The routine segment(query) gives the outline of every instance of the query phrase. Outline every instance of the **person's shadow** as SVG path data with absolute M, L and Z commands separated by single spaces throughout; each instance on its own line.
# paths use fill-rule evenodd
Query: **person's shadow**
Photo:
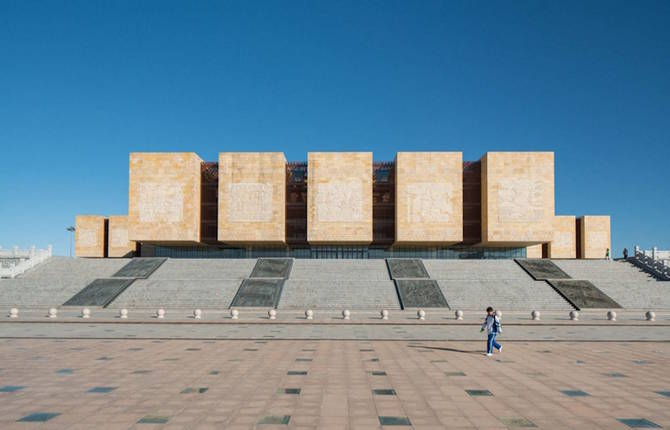
M 417 345 L 409 345 L 409 347 L 414 348 L 419 348 L 436 350 L 443 351 L 455 352 L 469 354 L 481 354 L 481 350 L 463 350 L 454 348 L 442 347 L 423 346 Z

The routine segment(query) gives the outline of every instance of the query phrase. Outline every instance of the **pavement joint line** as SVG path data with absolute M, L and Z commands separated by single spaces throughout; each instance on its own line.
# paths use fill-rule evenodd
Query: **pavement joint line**
M 90 325 L 97 324 L 113 324 L 130 325 L 134 324 L 179 325 L 267 325 L 280 326 L 284 325 L 301 326 L 368 326 L 372 325 L 383 326 L 415 326 L 419 327 L 434 326 L 480 326 L 482 322 L 423 322 L 419 323 L 399 322 L 313 322 L 241 321 L 169 321 L 149 321 L 139 320 L 113 321 L 107 320 L 93 321 L 89 318 L 85 320 L 59 320 L 55 321 L 35 320 L 0 320 L 0 324 L 86 324 Z M 549 327 L 553 326 L 570 327 L 670 327 L 670 323 L 663 323 L 642 321 L 635 323 L 623 323 L 604 320 L 600 322 L 590 322 L 586 323 L 578 322 L 552 322 L 548 321 L 538 322 L 503 322 L 503 326 L 524 326 Z
M 103 341 L 107 340 L 144 341 L 148 340 L 175 341 L 187 340 L 192 341 L 254 341 L 259 339 L 257 337 L 245 338 L 189 337 L 49 337 L 45 336 L 31 337 L 24 336 L 16 337 L 0 336 L 0 340 L 4 339 L 23 340 L 94 340 Z M 308 341 L 312 342 L 329 341 L 343 341 L 360 342 L 364 341 L 385 342 L 401 342 L 405 343 L 413 341 L 430 342 L 466 342 L 483 343 L 486 339 L 447 339 L 423 338 L 406 338 L 400 339 L 378 338 L 365 338 L 364 340 L 359 338 L 320 338 L 303 337 L 299 338 L 287 338 L 267 339 L 268 342 L 285 341 Z M 553 339 L 549 340 L 543 339 L 517 339 L 505 338 L 504 342 L 533 343 L 545 343 L 549 342 L 554 343 L 670 343 L 670 340 L 625 339 Z

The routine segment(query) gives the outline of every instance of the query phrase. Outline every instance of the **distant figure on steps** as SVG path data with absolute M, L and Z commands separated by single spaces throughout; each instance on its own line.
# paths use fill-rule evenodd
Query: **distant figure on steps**
M 624 248 L 623 251 L 623 258 L 626 259 L 628 258 L 628 252 L 627 248 Z
M 610 250 L 608 247 L 606 250 L 606 254 L 605 258 L 606 260 L 610 260 Z
M 493 352 L 493 348 L 496 348 L 500 353 L 502 349 L 502 345 L 496 342 L 496 336 L 500 333 L 502 333 L 502 329 L 500 323 L 500 319 L 496 316 L 493 308 L 489 306 L 486 310 L 487 315 L 481 328 L 480 332 L 486 330 L 488 334 L 487 343 L 487 356 L 492 356 Z

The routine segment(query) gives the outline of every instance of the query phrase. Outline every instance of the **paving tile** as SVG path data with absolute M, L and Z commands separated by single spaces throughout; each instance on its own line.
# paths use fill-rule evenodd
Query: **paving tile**
M 616 419 L 621 423 L 626 425 L 631 428 L 662 428 L 661 426 L 653 422 L 643 418 L 620 418 Z
M 537 427 L 533 422 L 525 418 L 500 418 L 500 420 L 506 427 L 517 428 L 532 428 Z
M 385 426 L 410 426 L 412 425 L 408 417 L 396 416 L 378 416 L 380 425 Z
M 164 416 L 147 415 L 147 416 L 142 417 L 141 419 L 137 421 L 137 424 L 164 424 L 168 423 L 170 417 Z
M 5 385 L 7 386 L 0 387 L 0 392 L 15 392 L 23 390 L 26 387 L 24 386 L 19 386 Z
M 288 425 L 292 416 L 286 415 L 281 416 L 277 415 L 271 415 L 269 416 L 263 416 L 258 420 L 257 424 L 262 425 L 267 424 L 284 425 Z
M 35 412 L 37 413 L 32 413 L 19 419 L 17 422 L 45 422 L 50 420 L 62 414 L 59 413 L 51 412 Z
M 581 390 L 561 390 L 561 392 L 565 395 L 569 397 L 585 397 L 590 396 L 590 394 Z
M 89 393 L 108 393 L 116 389 L 118 387 L 102 386 L 98 386 L 92 388 L 87 391 Z
M 481 389 L 465 389 L 466 393 L 470 396 L 493 396 L 493 395 L 489 390 Z

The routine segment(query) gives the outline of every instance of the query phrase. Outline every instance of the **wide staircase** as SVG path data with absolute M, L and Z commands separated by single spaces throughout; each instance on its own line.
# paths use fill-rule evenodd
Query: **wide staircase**
M 488 306 L 492 306 L 497 309 L 518 310 L 566 310 L 574 308 L 557 293 L 553 289 L 550 285 L 543 281 L 535 281 L 513 260 L 442 260 L 424 259 L 423 263 L 432 279 L 436 279 L 450 307 L 454 309 L 473 310 L 482 310 Z
M 660 281 L 628 262 L 622 261 L 592 260 L 552 260 L 556 265 L 575 279 L 586 279 L 618 303 L 624 308 L 639 309 L 670 309 L 670 281 Z
M 83 289 L 97 278 L 110 277 L 124 266 L 129 263 L 130 259 L 76 259 L 65 257 L 51 257 L 51 258 L 14 279 L 0 279 L 0 306 L 13 307 L 47 308 L 61 305 Z
M 385 261 L 381 259 L 372 259 L 368 260 L 360 259 L 296 259 L 293 264 L 293 268 L 290 275 L 285 284 L 278 308 L 287 309 L 399 309 L 400 306 L 393 282 L 389 276 Z
M 243 279 L 248 277 L 256 263 L 255 259 L 169 259 L 146 279 L 140 279 L 135 281 L 107 307 L 112 308 L 140 308 L 155 309 L 160 307 L 167 308 L 227 308 L 232 301 Z
M 64 306 L 105 306 L 111 308 L 185 308 L 226 309 L 230 307 L 277 307 L 281 309 L 397 309 L 414 307 L 438 307 L 478 311 L 490 305 L 505 310 L 570 310 L 577 297 L 592 299 L 585 291 L 596 289 L 624 308 L 639 309 L 670 309 L 670 282 L 656 280 L 630 263 L 599 260 L 526 260 L 527 262 L 542 261 L 555 265 L 557 271 L 539 277 L 542 267 L 531 268 L 535 279 L 514 260 L 462 260 L 362 259 L 348 260 L 326 259 L 93 259 L 53 257 L 15 279 L 0 279 L 0 307 L 41 308 Z M 563 271 L 568 278 L 556 279 Z

